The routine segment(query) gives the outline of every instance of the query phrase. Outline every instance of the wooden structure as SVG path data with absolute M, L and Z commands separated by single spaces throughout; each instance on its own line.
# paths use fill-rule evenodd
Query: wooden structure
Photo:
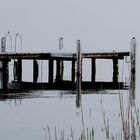
M 9 85 L 8 79 L 9 71 L 8 66 L 9 62 L 14 60 L 14 77 L 12 82 L 13 86 L 12 88 L 15 89 L 51 89 L 76 90 L 76 82 L 78 75 L 75 73 L 77 72 L 76 68 L 77 54 L 75 53 L 63 53 L 65 52 L 59 53 L 9 53 L 3 52 L 5 53 L 0 53 L 0 61 L 2 64 L 2 76 L 3 74 L 2 81 L 2 90 L 10 90 Z M 89 81 L 83 81 L 82 78 L 82 72 L 81 75 L 81 88 L 87 90 L 91 90 L 96 89 L 94 90 L 101 89 L 124 89 L 124 85 L 123 82 L 119 82 L 118 79 L 118 73 L 119 75 L 118 66 L 118 61 L 120 60 L 124 60 L 124 57 L 129 56 L 130 56 L 130 52 L 113 52 L 109 53 L 82 53 L 81 56 L 81 62 L 80 64 L 82 69 L 82 60 L 86 58 L 87 59 L 91 59 L 91 80 Z M 111 59 L 113 64 L 113 71 L 112 82 L 100 81 L 96 81 L 96 60 L 98 59 Z M 27 82 L 22 80 L 22 61 L 24 60 L 32 60 L 33 64 L 33 81 L 31 82 Z M 48 82 L 38 82 L 38 77 L 39 71 L 38 60 L 43 60 L 48 61 Z M 64 61 L 70 61 L 71 63 L 71 80 L 67 81 L 66 82 L 63 78 L 63 72 L 65 68 L 63 64 Z M 56 64 L 56 75 L 54 75 L 54 64 Z M 55 61 L 56 63 L 53 62 Z

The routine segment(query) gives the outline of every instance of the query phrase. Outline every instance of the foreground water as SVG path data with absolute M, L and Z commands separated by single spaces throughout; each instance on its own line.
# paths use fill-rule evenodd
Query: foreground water
M 103 139 L 102 140 L 106 139 L 106 134 L 104 122 L 104 119 L 108 120 L 110 134 L 115 136 L 120 135 L 122 130 L 120 113 L 119 98 L 119 91 L 104 91 L 96 92 L 93 94 L 82 94 L 82 106 L 84 122 L 82 122 L 82 115 L 81 108 L 76 108 L 75 100 L 75 96 L 72 92 L 60 91 L 36 91 L 29 93 L 24 93 L 24 95 L 19 96 L 15 96 L 10 99 L 10 96 L 6 99 L 1 98 L 0 105 L 0 139 L 5 140 L 45 140 L 49 139 L 48 129 L 50 132 L 50 134 L 53 140 L 56 131 L 59 140 L 64 131 L 64 136 L 67 140 L 67 138 L 72 139 L 71 135 L 73 131 L 74 138 L 78 139 L 83 128 L 87 131 L 94 129 L 94 136 L 95 140 Z M 128 99 L 128 91 L 120 91 L 123 93 L 124 101 L 124 105 L 126 105 L 125 99 Z M 105 119 L 103 116 L 105 113 Z

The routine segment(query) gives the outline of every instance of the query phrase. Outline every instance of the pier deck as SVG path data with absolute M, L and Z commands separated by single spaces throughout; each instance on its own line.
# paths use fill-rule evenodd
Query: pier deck
M 8 53 L 4 52 L 6 53 L 0 53 L 0 61 L 2 65 L 1 70 L 3 76 L 2 77 L 2 90 L 8 90 L 12 89 L 8 86 L 9 84 L 9 69 L 8 65 L 12 60 L 14 61 L 13 68 L 14 73 L 13 80 L 11 83 L 12 84 L 14 89 L 18 88 L 21 89 L 65 89 L 76 90 L 76 79 L 77 75 L 76 64 L 77 59 L 76 53 L 71 53 L 61 52 L 55 53 L 51 52 L 33 53 Z M 118 82 L 118 77 L 119 73 L 118 68 L 118 61 L 120 60 L 124 60 L 124 58 L 130 56 L 130 52 L 108 52 L 110 53 L 104 52 L 106 53 L 82 53 L 81 56 L 81 61 L 86 58 L 87 59 L 91 59 L 91 81 L 83 81 L 81 78 L 81 88 L 86 90 L 99 89 L 122 89 L 127 88 L 125 87 L 123 82 Z M 96 60 L 98 59 L 111 59 L 113 63 L 113 71 L 112 82 L 100 81 L 96 81 Z M 33 62 L 33 81 L 31 82 L 27 82 L 22 80 L 22 60 L 32 60 Z M 47 60 L 48 62 L 48 82 L 38 82 L 39 68 L 38 64 L 38 60 Z M 71 80 L 67 81 L 63 80 L 63 72 L 65 68 L 63 62 L 66 61 L 70 61 L 71 63 Z M 56 61 L 56 75 L 54 75 L 54 61 Z

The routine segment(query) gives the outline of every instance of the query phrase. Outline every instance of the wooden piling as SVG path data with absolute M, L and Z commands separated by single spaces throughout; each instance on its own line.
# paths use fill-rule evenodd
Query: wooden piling
M 38 79 L 38 64 L 37 60 L 34 59 L 33 62 L 33 83 L 36 83 Z
M 8 66 L 8 61 L 7 60 L 3 60 L 3 74 L 2 78 L 3 76 L 3 81 L 1 82 L 3 82 L 2 86 L 3 84 L 3 89 L 6 90 L 7 90 L 8 86 L 9 74 L 8 75 L 9 71 Z
M 75 60 L 72 60 L 72 64 L 71 75 L 71 79 L 74 84 L 75 80 Z
M 80 40 L 77 40 L 77 76 L 76 74 L 77 78 L 77 88 L 76 101 L 76 106 L 79 107 L 81 106 L 81 74 L 82 76 L 81 71 L 81 67 L 82 69 L 81 64 L 81 53 Z
M 60 80 L 62 81 L 63 80 L 64 68 L 64 61 L 62 60 L 60 60 Z
M 113 82 L 116 83 L 118 82 L 118 73 L 119 75 L 118 68 L 118 60 L 119 59 L 115 58 L 113 60 Z
M 52 84 L 53 82 L 53 76 L 54 66 L 54 62 L 51 58 L 49 61 L 48 70 L 49 68 L 48 75 L 48 80 L 49 84 Z
M 95 82 L 96 76 L 96 59 L 95 58 L 91 58 L 91 81 L 94 82 Z
M 3 37 L 1 39 L 1 52 L 5 52 L 6 50 L 6 39 L 7 38 Z
M 63 74 L 64 66 L 62 65 L 64 65 L 62 60 L 56 60 L 56 82 L 61 82 L 63 79 Z
M 18 59 L 17 64 L 18 71 L 17 74 L 17 80 L 19 84 L 22 80 L 22 60 L 20 59 Z

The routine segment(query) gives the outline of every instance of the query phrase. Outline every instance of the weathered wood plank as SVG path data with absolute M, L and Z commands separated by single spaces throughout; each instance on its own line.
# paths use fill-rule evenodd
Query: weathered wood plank
M 45 60 L 51 59 L 58 60 L 56 59 L 67 60 L 71 60 L 76 59 L 76 53 L 63 53 L 59 52 L 61 53 L 0 53 L 0 60 L 5 59 L 32 59 L 36 59 L 40 60 L 38 59 Z M 130 54 L 130 52 L 110 52 L 112 53 L 108 52 L 110 53 L 82 53 L 81 56 L 83 58 L 90 58 L 105 59 L 114 59 L 112 58 L 124 59 L 124 56 L 129 56 Z

